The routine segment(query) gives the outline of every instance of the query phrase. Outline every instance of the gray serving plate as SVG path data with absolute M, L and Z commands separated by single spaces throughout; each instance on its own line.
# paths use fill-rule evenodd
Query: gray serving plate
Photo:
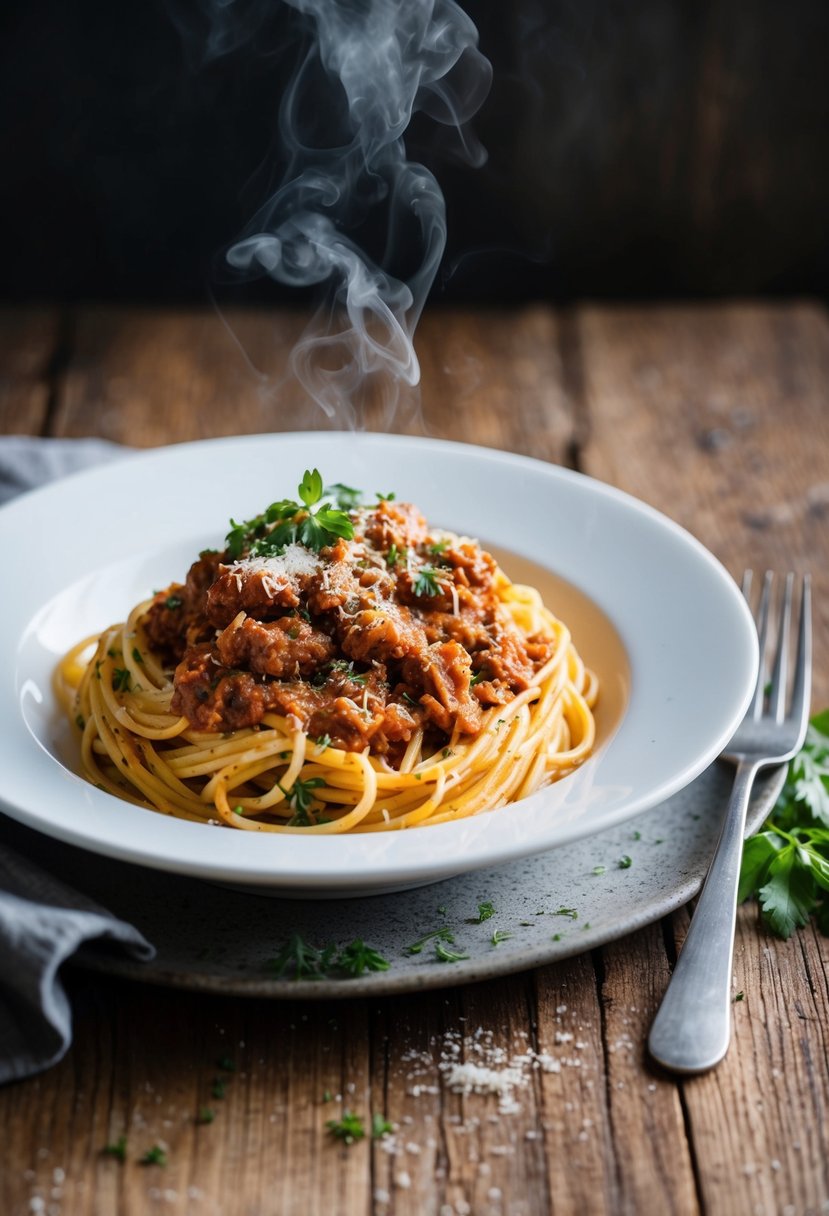
M 276 998 L 335 998 L 407 992 L 483 980 L 553 962 L 613 941 L 668 914 L 691 899 L 700 888 L 713 850 L 733 778 L 730 768 L 718 761 L 683 791 L 623 825 L 527 859 L 402 893 L 349 899 L 309 900 L 276 898 L 230 890 L 201 881 L 107 859 L 54 841 L 2 817 L 0 838 L 140 929 L 157 950 L 154 960 L 142 963 L 100 951 L 81 952 L 74 960 L 87 967 L 157 984 L 218 993 Z M 311 981 L 277 975 L 272 959 L 295 932 L 314 946 L 343 945 L 359 937 L 391 963 L 389 969 L 351 978 L 335 974 Z M 784 779 L 784 770 L 773 770 L 757 781 L 749 813 L 749 833 L 757 830 L 773 806 Z M 451 963 L 438 959 L 433 938 L 415 955 L 406 950 L 420 938 L 437 929 L 449 930 L 455 941 L 448 948 L 467 957 Z M 492 904 L 493 914 L 478 923 L 480 903 Z

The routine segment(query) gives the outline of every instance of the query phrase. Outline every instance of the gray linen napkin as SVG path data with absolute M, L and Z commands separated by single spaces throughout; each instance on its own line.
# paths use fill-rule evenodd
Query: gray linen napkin
M 71 1008 L 58 974 L 61 964 L 87 943 L 94 948 L 112 949 L 113 944 L 140 959 L 150 959 L 155 950 L 138 931 L 12 850 L 2 839 L 3 819 L 0 815 L 0 1083 L 40 1072 L 63 1057 L 71 1042 Z M 0 437 L 0 502 L 63 475 L 128 453 L 129 449 L 97 440 L 43 440 L 24 437 Z

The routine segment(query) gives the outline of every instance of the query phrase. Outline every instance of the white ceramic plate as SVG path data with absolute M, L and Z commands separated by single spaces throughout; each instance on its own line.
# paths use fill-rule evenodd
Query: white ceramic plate
M 51 836 L 112 857 L 239 886 L 287 894 L 327 896 L 387 891 L 434 881 L 539 852 L 619 824 L 688 785 L 721 750 L 745 711 L 757 670 L 757 642 L 751 618 L 730 576 L 698 542 L 668 519 L 619 491 L 569 471 L 520 457 L 468 446 L 393 436 L 325 434 L 250 436 L 159 449 L 80 474 L 19 499 L 0 511 L 0 540 L 10 581 L 3 602 L 4 627 L 0 633 L 0 696 L 4 725 L 0 736 L 0 801 L 11 816 Z M 183 574 L 199 550 L 222 540 L 230 517 L 247 518 L 281 496 L 292 495 L 304 469 L 316 465 L 326 478 L 415 501 L 432 521 L 528 558 L 564 579 L 552 609 L 581 605 L 585 621 L 569 619 L 576 643 L 601 676 L 605 704 L 597 752 L 579 772 L 517 804 L 459 822 L 397 833 L 321 839 L 264 836 L 178 821 L 115 799 L 77 775 L 77 749 L 50 692 L 51 674 L 58 656 L 80 637 L 124 617 L 133 602 Z

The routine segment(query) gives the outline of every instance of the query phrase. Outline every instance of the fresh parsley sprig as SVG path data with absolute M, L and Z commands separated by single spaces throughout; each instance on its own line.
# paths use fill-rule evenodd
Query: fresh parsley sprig
M 762 831 L 747 841 L 744 846 L 738 898 L 741 902 L 754 894 L 758 898 L 763 918 L 774 934 L 786 939 L 813 916 L 821 932 L 829 936 L 829 709 L 812 718 L 802 750 L 791 762 L 783 789 Z
M 265 556 L 278 554 L 289 544 L 298 543 L 318 552 L 325 546 L 333 544 L 338 538 L 353 539 L 354 527 L 347 511 L 330 505 L 321 475 L 317 469 L 305 470 L 297 491 L 300 501 L 285 499 L 273 503 L 261 514 L 241 523 L 230 520 L 231 527 L 226 537 L 226 545 L 229 556 L 236 561 L 247 550 L 252 556 Z M 329 489 L 338 503 L 353 501 L 358 492 L 337 483 Z
M 356 939 L 339 949 L 333 942 L 319 948 L 305 941 L 300 934 L 293 934 L 271 963 L 278 978 L 290 974 L 295 980 L 306 979 L 316 980 L 326 978 L 359 978 L 366 972 L 387 971 L 391 963 L 361 939 Z

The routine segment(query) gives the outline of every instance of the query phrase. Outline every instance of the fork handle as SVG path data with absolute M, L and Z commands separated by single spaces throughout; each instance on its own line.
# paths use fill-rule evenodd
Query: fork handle
M 739 761 L 719 840 L 686 937 L 667 990 L 652 1026 L 648 1042 L 650 1053 L 656 1061 L 672 1071 L 691 1074 L 706 1071 L 718 1063 L 728 1051 L 731 1029 L 731 987 L 737 894 L 749 796 L 760 765 L 753 761 Z

